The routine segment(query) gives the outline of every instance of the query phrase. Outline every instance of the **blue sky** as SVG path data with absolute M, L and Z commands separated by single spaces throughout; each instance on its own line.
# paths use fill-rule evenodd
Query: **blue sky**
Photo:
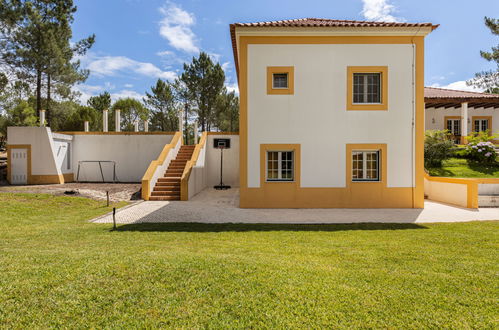
M 493 64 L 480 58 L 479 49 L 489 50 L 492 45 L 497 45 L 497 40 L 483 24 L 483 16 L 499 14 L 499 0 L 306 0 L 178 0 L 174 1 L 156 0 L 74 0 L 78 8 L 73 26 L 74 40 L 78 40 L 92 33 L 96 33 L 96 44 L 82 60 L 83 65 L 91 71 L 89 80 L 75 88 L 82 93 L 81 98 L 83 102 L 91 95 L 96 95 L 106 90 L 110 92 L 114 99 L 128 96 L 141 98 L 159 78 L 170 80 L 182 71 L 182 62 L 188 62 L 201 51 L 205 51 L 222 64 L 227 76 L 226 86 L 230 89 L 237 89 L 237 85 L 228 25 L 234 22 L 251 22 L 310 17 L 342 19 L 389 21 L 428 22 L 441 25 L 426 38 L 426 52 L 425 85 L 458 89 L 469 89 L 464 82 L 476 72 L 495 68 Z

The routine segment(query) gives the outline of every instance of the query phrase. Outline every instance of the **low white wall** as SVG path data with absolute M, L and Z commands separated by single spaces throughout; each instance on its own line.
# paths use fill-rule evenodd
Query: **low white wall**
M 440 202 L 457 205 L 463 207 L 467 207 L 467 194 L 468 192 L 466 184 L 431 181 L 425 178 L 424 183 L 425 191 L 425 195 L 427 195 L 428 199 Z
M 57 168 L 64 174 L 69 173 L 73 173 L 73 165 L 72 159 L 73 153 L 72 146 L 73 136 L 63 134 L 53 133 L 52 136 L 54 143 L 54 156 L 56 163 Z
M 493 184 L 487 183 L 489 184 L 478 184 L 478 194 L 481 195 L 498 195 L 499 197 L 499 184 Z
M 57 165 L 54 157 L 56 148 L 53 140 L 51 131 L 49 127 L 8 127 L 7 129 L 8 145 L 31 145 L 31 175 L 56 175 L 61 174 L 60 170 Z
M 188 198 L 190 199 L 197 194 L 207 187 L 207 179 L 206 172 L 207 174 L 206 159 L 206 153 L 207 143 L 205 143 L 199 154 L 196 164 L 192 167 L 191 172 L 188 183 Z
M 76 180 L 79 161 L 92 161 L 99 160 L 116 162 L 116 174 L 118 182 L 140 182 L 151 161 L 157 159 L 164 146 L 172 140 L 173 135 L 146 134 L 142 135 L 116 134 L 109 135 L 103 134 L 89 135 L 74 135 L 73 152 L 73 167 Z M 83 181 L 98 182 L 102 181 L 98 163 L 85 163 L 80 166 L 79 181 Z M 102 165 L 105 181 L 112 181 L 113 177 L 113 167 L 111 163 Z
M 219 138 L 229 138 L 231 141 L 231 149 L 223 149 L 223 183 L 235 187 L 239 187 L 239 135 L 208 135 L 206 149 L 206 186 L 211 187 L 220 183 L 220 150 L 213 147 L 214 139 Z

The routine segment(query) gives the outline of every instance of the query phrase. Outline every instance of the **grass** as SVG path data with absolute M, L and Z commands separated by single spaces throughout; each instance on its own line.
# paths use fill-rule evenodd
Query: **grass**
M 0 324 L 9 328 L 45 328 L 52 327 L 79 328 L 147 328 L 154 327 L 199 328 L 305 328 L 336 327 L 391 328 L 497 328 L 499 287 L 498 222 L 485 222 L 423 225 L 405 224 L 310 225 L 166 224 L 123 225 L 111 232 L 111 225 L 90 223 L 85 220 L 107 211 L 100 203 L 80 198 L 22 194 L 0 194 Z
M 499 163 L 493 164 L 488 164 L 472 161 L 468 161 L 467 159 L 457 158 L 452 158 L 443 161 L 442 167 L 429 168 L 428 171 L 431 176 L 448 177 L 473 178 L 499 178 Z

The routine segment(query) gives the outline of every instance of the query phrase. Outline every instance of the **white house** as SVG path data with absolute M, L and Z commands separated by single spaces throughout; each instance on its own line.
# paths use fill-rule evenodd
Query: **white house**
M 240 91 L 240 206 L 248 208 L 421 208 L 424 204 L 424 169 L 423 164 L 424 124 L 424 37 L 438 26 L 430 23 L 391 23 L 336 20 L 307 18 L 303 19 L 269 22 L 231 24 L 231 33 Z
M 499 95 L 465 91 L 459 91 L 439 88 L 425 87 L 425 94 L 426 117 L 425 124 L 426 129 L 437 130 L 442 130 L 447 129 L 453 134 L 456 143 L 465 144 L 465 136 L 473 132 L 487 131 L 491 134 L 499 134 Z M 499 138 L 493 142 L 499 143 Z

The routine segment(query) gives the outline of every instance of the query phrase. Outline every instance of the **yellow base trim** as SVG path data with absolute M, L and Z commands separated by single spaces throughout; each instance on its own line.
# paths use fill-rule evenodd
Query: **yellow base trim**
M 64 131 L 60 132 L 53 132 L 58 134 L 73 135 L 173 135 L 177 132 L 136 132 L 126 131 L 114 132 L 116 131 L 105 132 L 93 131 L 95 132 L 75 131 Z
M 413 208 L 412 199 L 412 188 L 387 188 L 369 184 L 363 187 L 357 185 L 353 185 L 348 188 L 303 188 L 283 190 L 279 186 L 273 185 L 269 185 L 264 188 L 240 188 L 240 207 L 243 208 Z

